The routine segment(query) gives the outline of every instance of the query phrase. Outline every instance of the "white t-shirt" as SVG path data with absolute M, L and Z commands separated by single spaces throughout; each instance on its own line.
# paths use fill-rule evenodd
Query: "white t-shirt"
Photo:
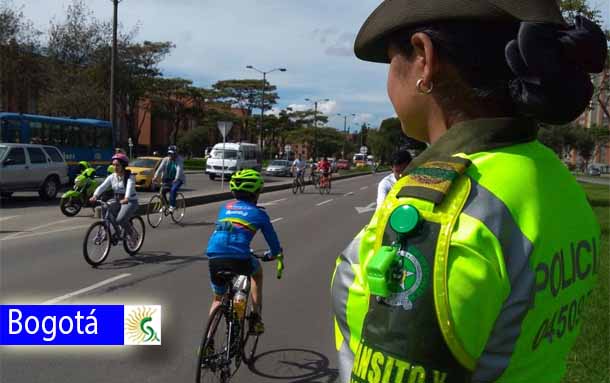
M 292 165 L 299 170 L 302 170 L 306 168 L 306 162 L 302 160 L 296 159 L 295 159 Z
M 382 179 L 378 185 L 377 198 L 377 204 L 376 209 L 379 209 L 383 203 L 387 195 L 397 180 L 393 172 L 387 176 Z

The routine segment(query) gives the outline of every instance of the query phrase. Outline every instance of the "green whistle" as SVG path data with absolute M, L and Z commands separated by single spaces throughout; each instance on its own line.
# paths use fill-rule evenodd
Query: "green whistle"
M 395 269 L 401 266 L 402 262 L 398 253 L 401 250 L 407 250 L 407 245 L 406 240 L 409 234 L 414 232 L 418 227 L 421 221 L 419 211 L 413 205 L 403 205 L 396 208 L 392 213 L 389 220 L 390 228 L 398 235 L 398 240 L 396 244 L 392 246 L 382 246 L 376 253 L 367 265 L 367 278 L 371 294 L 385 298 L 389 297 L 394 289 L 391 287 L 397 283 Z

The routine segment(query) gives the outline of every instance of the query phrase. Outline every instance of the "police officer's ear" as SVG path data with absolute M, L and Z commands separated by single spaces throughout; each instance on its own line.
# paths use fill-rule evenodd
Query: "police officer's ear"
M 409 58 L 412 63 L 415 67 L 416 72 L 414 73 L 418 79 L 422 79 L 422 89 L 430 89 L 433 85 L 433 81 L 435 76 L 438 72 L 441 65 L 439 58 L 439 54 L 432 41 L 428 35 L 422 32 L 418 32 L 411 35 L 410 42 L 413 48 L 412 57 Z

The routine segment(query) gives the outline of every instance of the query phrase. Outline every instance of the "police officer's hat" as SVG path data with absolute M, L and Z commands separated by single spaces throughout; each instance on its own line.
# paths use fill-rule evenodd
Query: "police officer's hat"
M 355 55 L 362 60 L 385 63 L 389 63 L 387 52 L 388 37 L 393 33 L 403 29 L 433 22 L 444 21 L 470 20 L 498 22 L 509 21 L 525 21 L 550 23 L 565 25 L 565 21 L 562 16 L 556 0 L 385 0 L 368 18 L 360 30 L 355 42 Z

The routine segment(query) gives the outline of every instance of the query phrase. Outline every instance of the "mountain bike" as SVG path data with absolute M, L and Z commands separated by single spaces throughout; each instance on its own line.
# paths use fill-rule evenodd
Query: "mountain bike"
M 321 175 L 319 178 L 319 187 L 318 187 L 320 194 L 325 194 L 323 193 L 329 194 L 331 189 L 331 183 L 330 174 L 326 175 Z
M 297 175 L 294 179 L 292 185 L 292 190 L 293 194 L 296 194 L 299 190 L 302 194 L 304 192 L 305 188 L 304 172 L 302 169 L 301 171 L 297 171 Z
M 87 231 L 83 244 L 83 254 L 86 262 L 95 267 L 103 263 L 109 254 L 111 247 L 123 241 L 123 246 L 125 250 L 130 256 L 134 256 L 139 251 L 143 244 L 145 236 L 145 225 L 143 219 L 139 216 L 135 216 L 131 217 L 128 224 L 129 228 L 124 232 L 119 228 L 115 228 L 110 219 L 109 203 L 99 200 L 97 201 L 102 207 L 102 219 L 92 224 Z
M 214 309 L 208 320 L 198 353 L 196 369 L 196 383 L 217 382 L 224 383 L 229 382 L 231 378 L 236 372 L 243 361 L 248 365 L 253 362 L 260 336 L 254 330 L 254 319 L 251 302 L 249 302 L 250 278 L 244 275 L 238 275 L 230 271 L 221 272 L 227 282 L 227 289 L 222 298 L 220 305 Z M 246 300 L 242 308 L 234 304 L 234 297 L 240 291 L 244 291 Z M 284 267 L 282 254 L 276 258 L 278 262 L 276 274 L 277 278 L 281 278 Z M 264 261 L 268 261 L 264 256 L 253 252 L 253 256 Z
M 152 228 L 157 228 L 161 223 L 164 217 L 170 215 L 173 222 L 176 223 L 180 223 L 184 217 L 186 210 L 186 203 L 184 195 L 179 192 L 176 195 L 176 205 L 174 210 L 170 211 L 169 201 L 167 199 L 165 195 L 166 191 L 171 186 L 162 184 L 157 195 L 152 196 L 148 203 L 146 216 L 148 222 Z

